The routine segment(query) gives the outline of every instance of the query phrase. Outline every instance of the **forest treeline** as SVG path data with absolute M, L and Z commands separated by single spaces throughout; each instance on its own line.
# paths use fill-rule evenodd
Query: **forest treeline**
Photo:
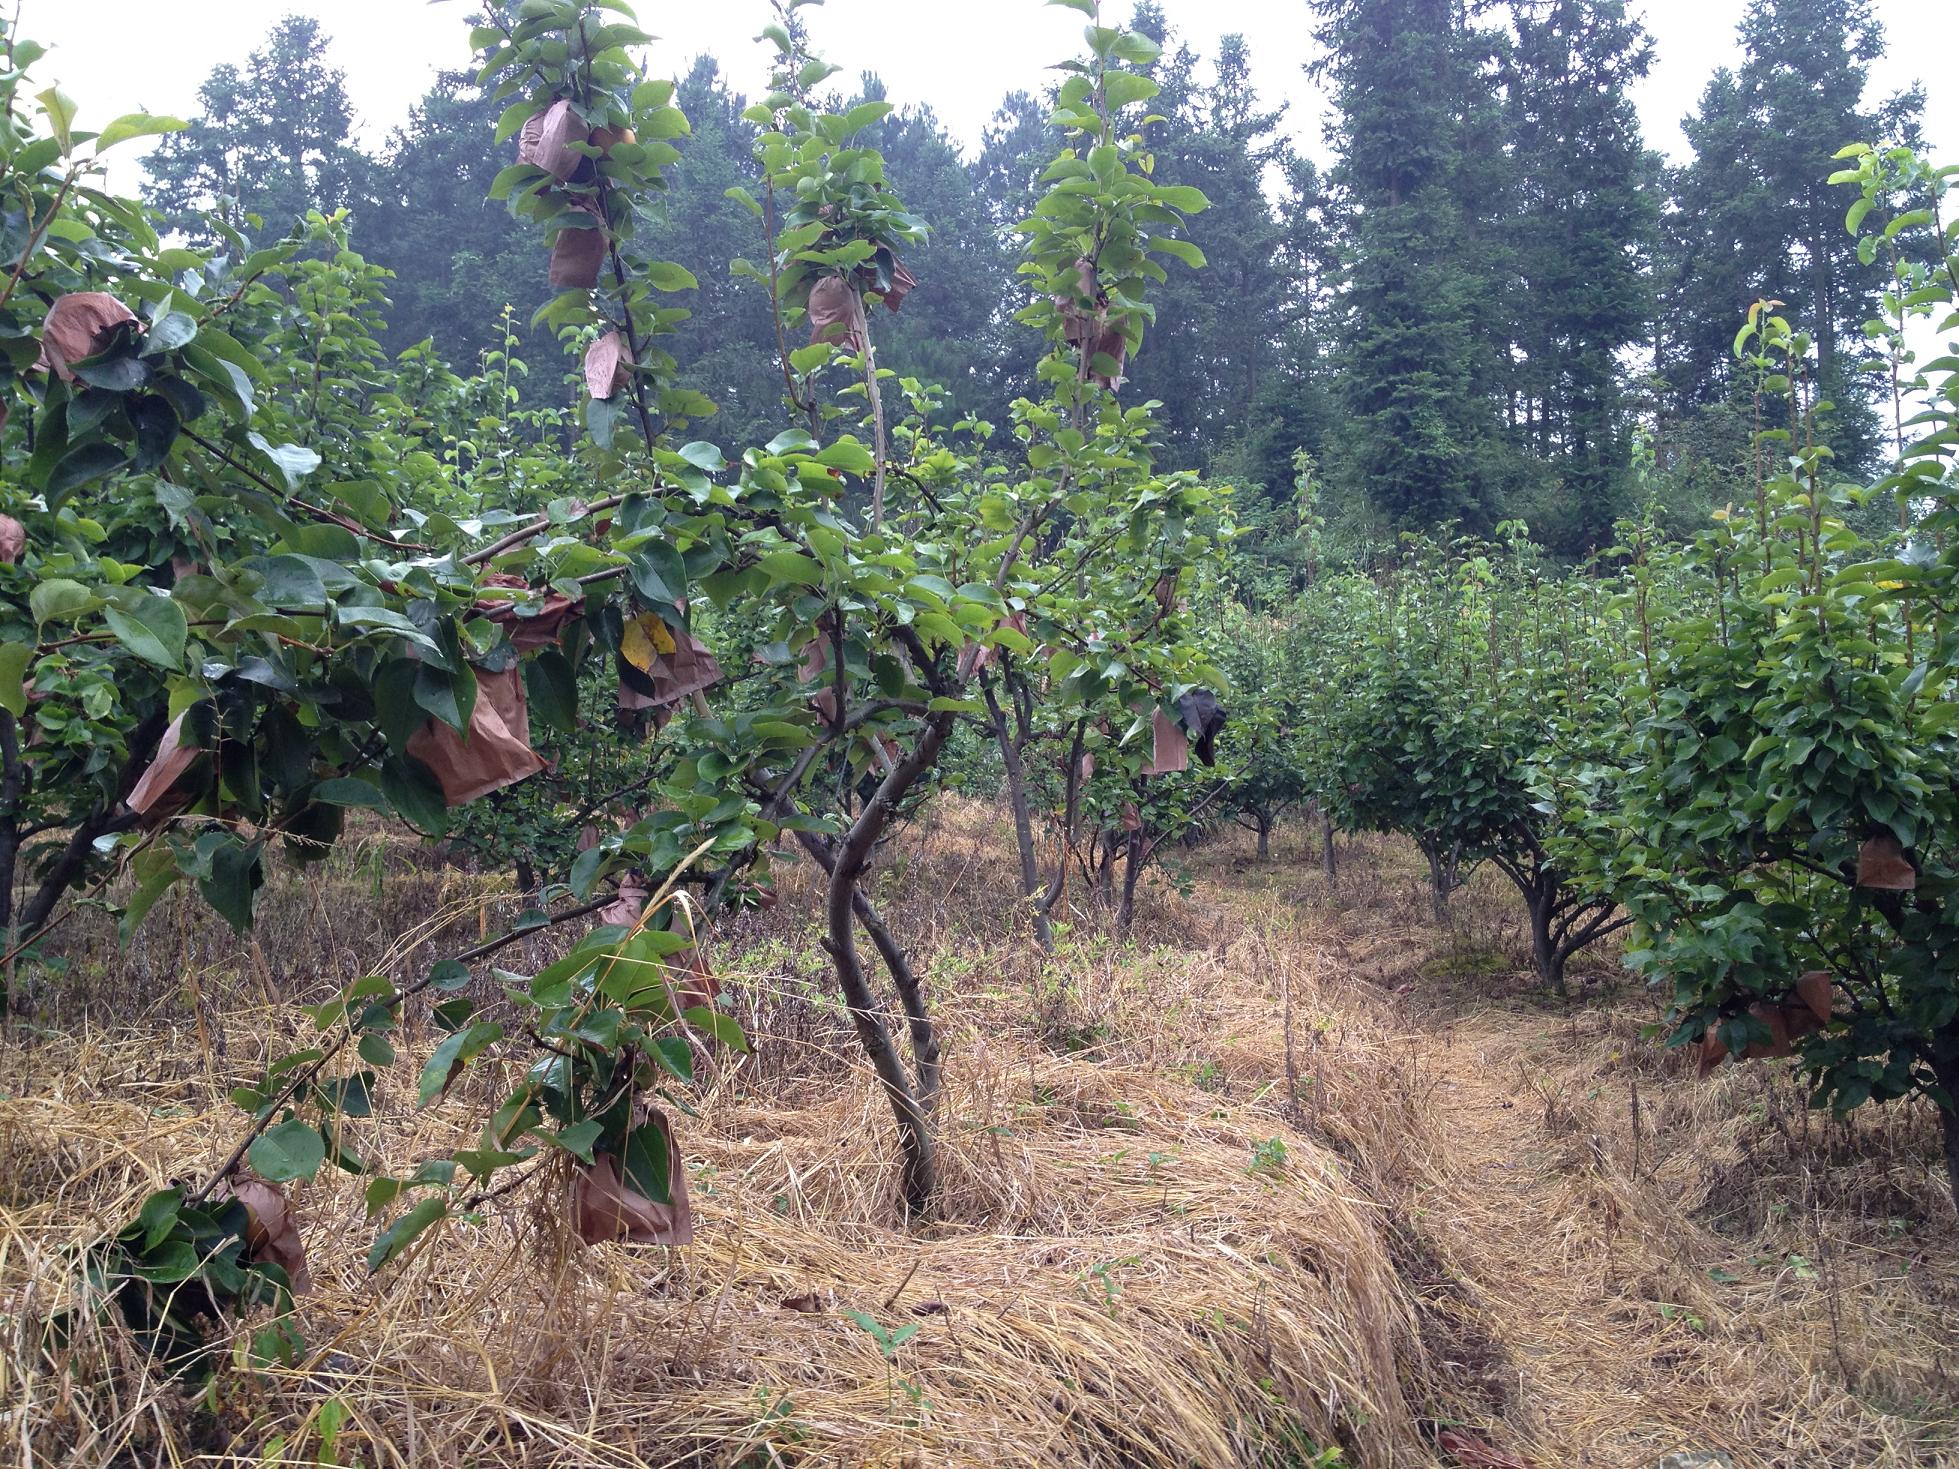
M 1887 442 L 1880 357 L 1866 338 L 1886 262 L 1860 259 L 1825 176 L 1843 140 L 1874 137 L 1919 146 L 1920 92 L 1867 103 L 1869 68 L 1886 43 L 1868 0 L 1751 0 L 1741 25 L 1742 64 L 1714 72 L 1686 126 L 1692 157 L 1671 168 L 1644 140 L 1630 92 L 1653 62 L 1654 41 L 1621 0 L 1546 0 L 1475 13 L 1442 0 L 1323 0 L 1299 22 L 1316 25 L 1334 165 L 1323 172 L 1288 140 L 1284 101 L 1257 95 L 1243 38 L 1228 35 L 1208 60 L 1180 41 L 1160 0 L 1139 0 L 1132 26 L 1163 44 L 1151 141 L 1159 181 L 1199 186 L 1212 203 L 1191 232 L 1209 267 L 1160 282 L 1151 339 L 1130 365 L 1135 400 L 1158 399 L 1162 462 L 1238 485 L 1240 510 L 1269 559 L 1304 580 L 1300 485 L 1339 545 L 1355 551 L 1401 530 L 1455 524 L 1479 534 L 1516 519 L 1558 556 L 1576 557 L 1608 544 L 1616 517 L 1640 510 L 1679 530 L 1701 522 L 1752 455 L 1750 407 L 1738 388 L 1732 339 L 1750 302 L 1767 296 L 1815 328 L 1826 414 L 1821 429 L 1846 470 L 1866 471 Z M 200 116 L 151 155 L 149 200 L 190 236 L 209 238 L 208 210 L 262 243 L 314 209 L 351 211 L 354 248 L 392 273 L 386 344 L 398 351 L 425 340 L 462 367 L 503 344 L 503 307 L 514 307 L 518 333 L 552 294 L 535 257 L 486 193 L 511 156 L 492 139 L 500 110 L 464 71 L 443 76 L 379 150 L 363 152 L 329 32 L 313 19 L 285 17 L 242 67 L 217 66 L 201 88 Z M 1012 92 L 968 154 L 928 107 L 903 107 L 872 129 L 893 186 L 932 230 L 911 261 L 921 285 L 880 339 L 881 363 L 949 390 L 959 410 L 998 426 L 1032 383 L 1037 346 L 1014 322 L 1019 222 L 1041 197 L 1048 98 Z M 640 225 L 654 251 L 692 270 L 699 288 L 675 299 L 694 318 L 678 363 L 683 383 L 710 390 L 719 412 L 702 430 L 726 448 L 766 439 L 783 422 L 781 381 L 767 297 L 739 274 L 766 257 L 755 217 L 729 191 L 751 181 L 754 126 L 743 118 L 748 57 L 700 58 L 678 82 L 675 102 L 691 123 L 660 201 Z M 568 376 L 541 371 L 521 391 L 535 407 L 577 401 Z M 883 98 L 883 82 L 865 74 L 846 101 Z M 543 327 L 522 348 L 549 362 Z

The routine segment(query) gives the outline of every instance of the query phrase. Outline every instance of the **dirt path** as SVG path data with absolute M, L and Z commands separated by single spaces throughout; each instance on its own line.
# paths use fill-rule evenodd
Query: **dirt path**
M 1354 843 L 1336 892 L 1299 868 L 1239 866 L 1221 886 L 1243 932 L 1269 922 L 1272 954 L 1249 943 L 1236 962 L 1264 977 L 1294 961 L 1303 977 L 1298 1068 L 1332 1074 L 1311 1048 L 1323 1033 L 1355 1058 L 1346 1087 L 1329 1083 L 1327 1135 L 1352 1156 L 1376 1160 L 1371 1183 L 1401 1234 L 1403 1275 L 1427 1304 L 1423 1332 L 1440 1408 L 1495 1453 L 1441 1449 L 1441 1462 L 1478 1469 L 1926 1469 L 1958 1465 L 1959 1234 L 1944 1187 L 1935 1122 L 1925 1109 L 1866 1108 L 1845 1122 L 1813 1110 L 1800 1074 L 1785 1062 L 1726 1067 L 1705 1079 L 1652 1033 L 1660 1006 L 1602 954 L 1582 978 L 1570 1014 L 1551 1006 L 1519 962 L 1515 896 L 1492 879 L 1457 896 L 1449 930 L 1428 924 L 1424 875 L 1398 847 Z M 1243 1014 L 1247 1042 L 1273 1074 L 1269 1015 Z
M 1664 1399 L 1668 1380 L 1696 1370 L 1693 1329 L 1684 1319 L 1671 1323 L 1651 1302 L 1629 1299 L 1609 1247 L 1601 1254 L 1594 1195 L 1569 1183 L 1596 1138 L 1550 1135 L 1543 1097 L 1529 1085 L 1524 1056 L 1550 1042 L 1556 1021 L 1508 1009 L 1470 1015 L 1435 1031 L 1429 1059 L 1448 1148 L 1433 1189 L 1430 1227 L 1508 1357 L 1510 1402 L 1505 1425 L 1515 1437 L 1505 1446 L 1535 1463 L 1651 1469 L 1672 1452 L 1695 1451 L 1675 1465 L 1718 1465 L 1710 1451 L 1724 1448 L 1737 1466 L 1746 1463 L 1717 1424 L 1692 1422 Z

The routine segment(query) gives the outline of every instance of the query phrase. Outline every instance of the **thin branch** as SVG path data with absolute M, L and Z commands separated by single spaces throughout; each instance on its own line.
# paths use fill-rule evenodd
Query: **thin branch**
M 235 457 L 222 447 L 186 426 L 181 430 L 187 438 L 285 504 L 289 504 L 324 522 L 338 526 L 359 537 L 370 539 L 399 550 L 428 553 L 436 548 L 421 543 L 402 541 L 364 527 L 358 522 L 299 498 L 296 494 L 282 489 L 265 476 Z
M 356 1039 L 358 1033 L 351 1024 L 312 1062 L 299 1070 L 274 1098 L 262 1105 L 254 1122 L 216 1170 L 186 1201 L 193 1205 L 205 1202 L 218 1183 L 234 1171 L 255 1141 L 289 1101 L 315 1082 L 323 1070 Z M 539 930 L 539 924 L 511 931 L 450 957 L 450 962 L 470 965 Z M 425 991 L 434 983 L 439 960 L 421 980 L 399 990 L 389 999 L 377 1002 L 384 1009 L 397 1009 L 404 1001 Z M 543 927 L 553 927 L 595 913 L 613 900 L 608 896 L 549 917 Z
M 543 533 L 557 523 L 549 517 L 540 517 L 533 522 L 509 533 L 488 546 L 460 558 L 461 565 L 481 565 Z M 622 505 L 626 496 L 616 494 L 584 507 L 584 514 L 593 515 Z

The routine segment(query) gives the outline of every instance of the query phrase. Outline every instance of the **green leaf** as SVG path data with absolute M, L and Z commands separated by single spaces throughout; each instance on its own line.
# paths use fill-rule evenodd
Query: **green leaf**
M 846 436 L 814 456 L 817 462 L 825 466 L 861 477 L 869 475 L 875 467 L 875 461 L 868 449 L 853 437 Z
M 524 678 L 530 711 L 534 720 L 562 734 L 571 735 L 577 730 L 577 678 L 564 654 L 556 649 L 546 649 L 524 664 Z
M 175 117 L 137 113 L 133 113 L 119 117 L 105 127 L 94 142 L 98 154 L 121 143 L 135 138 L 165 134 L 185 130 L 189 124 Z
M 1108 75 L 1105 81 L 1105 95 L 1111 109 L 1117 109 L 1158 96 L 1160 89 L 1154 81 L 1147 77 L 1132 73 L 1116 72 Z
M 499 146 L 516 136 L 527 121 L 540 110 L 537 102 L 529 98 L 522 98 L 508 106 L 498 118 L 493 135 L 493 143 Z
M 202 1264 L 200 1254 L 190 1242 L 183 1240 L 169 1240 L 131 1260 L 130 1273 L 137 1278 L 157 1284 L 174 1284 L 195 1275 Z
M 372 1090 L 375 1074 L 363 1071 L 347 1076 L 332 1079 L 321 1084 L 319 1088 L 319 1100 L 322 1107 L 349 1117 L 364 1118 L 372 1115 Z
M 25 674 L 35 652 L 34 644 L 25 642 L 0 642 L 0 706 L 17 717 L 24 715 L 27 708 Z
M 1160 236 L 1150 240 L 1150 250 L 1169 255 L 1193 269 L 1200 269 L 1206 266 L 1207 260 L 1200 248 L 1191 242 L 1174 237 Z
M 457 664 L 461 671 L 452 673 L 426 662 L 418 666 L 413 689 L 415 702 L 428 714 L 461 734 L 467 734 L 478 691 L 474 675 L 465 664 Z
M 453 1071 L 462 1066 L 502 1037 L 504 1027 L 494 1022 L 480 1022 L 464 1030 L 457 1030 L 445 1038 L 425 1065 L 418 1086 L 417 1109 L 428 1106 L 448 1085 Z
M 453 993 L 467 986 L 471 977 L 471 972 L 468 966 L 454 959 L 442 959 L 431 965 L 428 977 L 431 987 L 440 992 Z
M 838 348 L 830 342 L 820 342 L 793 349 L 790 353 L 790 365 L 797 374 L 805 376 L 837 357 Z
M 602 845 L 590 847 L 579 853 L 572 863 L 567 880 L 573 891 L 582 902 L 589 900 L 603 868 L 612 855 Z
M 780 550 L 763 554 L 757 560 L 757 565 L 773 582 L 817 586 L 822 583 L 822 568 L 815 560 L 799 552 Z
M 255 411 L 256 401 L 252 377 L 237 365 L 211 352 L 200 342 L 193 342 L 182 348 L 184 359 L 196 373 L 223 392 L 229 394 L 247 418 Z
M 1158 202 L 1183 214 L 1197 214 L 1209 208 L 1209 200 L 1200 189 L 1186 185 L 1171 185 L 1157 188 L 1154 192 Z
M 384 1036 L 377 1034 L 366 1034 L 359 1039 L 357 1050 L 361 1058 L 373 1065 L 385 1067 L 392 1064 L 396 1058 L 395 1048 Z
M 629 570 L 633 581 L 641 596 L 654 603 L 677 609 L 678 603 L 687 595 L 688 579 L 684 561 L 672 543 L 663 539 L 651 539 L 633 551 Z
M 254 1171 L 268 1182 L 277 1183 L 313 1179 L 326 1158 L 325 1141 L 315 1126 L 295 1118 L 281 1123 L 269 1129 L 251 1144 L 247 1151 L 247 1159 Z
M 68 450 L 52 467 L 46 483 L 46 493 L 51 506 L 57 506 L 74 490 L 120 469 L 129 461 L 117 445 L 100 441 L 90 441 Z
M 51 130 L 65 155 L 72 150 L 72 123 L 77 111 L 75 103 L 57 88 L 51 87 L 35 95 L 49 121 Z
M 84 383 L 116 393 L 129 393 L 147 383 L 152 375 L 150 367 L 138 357 L 119 353 L 101 359 L 75 364 L 73 370 L 77 378 Z
M 166 460 L 179 435 L 180 425 L 177 413 L 169 401 L 159 394 L 143 393 L 129 396 L 125 401 L 125 411 L 135 429 L 137 450 L 132 466 L 140 473 L 158 469 Z
M 879 100 L 862 103 L 850 109 L 842 118 L 842 133 L 846 138 L 882 120 L 894 110 L 893 103 Z
M 105 609 L 104 618 L 109 628 L 129 651 L 148 662 L 173 671 L 181 668 L 187 639 L 187 621 L 181 608 L 170 597 L 136 592 Z
M 596 1119 L 586 1119 L 559 1130 L 555 1139 L 556 1144 L 587 1164 L 594 1162 L 593 1148 L 603 1133 L 603 1124 Z
M 447 1200 L 439 1195 L 424 1198 L 407 1210 L 376 1238 L 368 1253 L 367 1262 L 370 1274 L 376 1273 L 399 1256 L 408 1246 L 447 1214 Z
M 206 900 L 237 932 L 242 933 L 251 927 L 255 893 L 265 879 L 261 842 L 245 843 L 227 834 L 211 852 L 209 875 L 199 879 L 200 890 Z
M 673 262 L 655 261 L 645 266 L 641 273 L 643 279 L 655 290 L 666 293 L 697 289 L 699 284 L 697 279 L 690 271 Z
M 635 1128 L 628 1134 L 620 1161 L 623 1180 L 630 1188 L 656 1203 L 671 1203 L 670 1182 L 670 1156 L 668 1135 L 662 1122 L 652 1121 Z
M 749 1053 L 750 1045 L 739 1023 L 730 1015 L 708 1006 L 693 1006 L 684 1010 L 682 1018 L 690 1025 L 741 1054 Z
M 148 357 L 179 349 L 196 337 L 198 329 L 196 320 L 185 313 L 173 310 L 167 312 L 152 324 L 145 336 L 139 355 Z
M 159 853 L 166 859 L 144 874 L 140 857 L 137 866 L 139 880 L 118 922 L 119 942 L 126 946 L 137 931 L 157 900 L 185 875 L 166 848 Z
M 667 1071 L 682 1081 L 691 1082 L 693 1078 L 692 1053 L 686 1040 L 683 1036 L 669 1034 L 657 1037 L 653 1044 L 653 1059 Z
M 337 777 L 319 783 L 310 790 L 310 798 L 314 801 L 337 806 L 350 806 L 376 810 L 384 814 L 393 814 L 393 809 L 382 789 L 372 781 L 355 777 Z
M 37 624 L 72 619 L 101 605 L 100 599 L 79 583 L 64 578 L 55 578 L 35 584 L 29 595 L 29 608 Z

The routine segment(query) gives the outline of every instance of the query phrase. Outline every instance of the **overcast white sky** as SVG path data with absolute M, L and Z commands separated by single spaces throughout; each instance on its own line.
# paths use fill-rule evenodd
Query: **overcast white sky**
M 375 142 L 404 117 L 437 71 L 466 64 L 468 0 L 198 0 L 179 6 L 152 0 L 23 0 L 20 34 L 54 47 L 35 75 L 59 82 L 81 106 L 81 125 L 98 124 L 135 106 L 188 117 L 195 111 L 197 87 L 214 63 L 244 60 L 278 16 L 295 12 L 318 16 L 334 39 L 334 60 L 346 70 L 364 141 Z M 960 141 L 973 145 L 1003 93 L 1042 85 L 1049 65 L 1076 52 L 1081 16 L 1031 0 L 832 0 L 808 13 L 818 51 L 851 73 L 880 72 L 895 102 L 929 101 Z M 1288 103 L 1290 130 L 1306 150 L 1321 157 L 1324 99 L 1301 72 L 1314 49 L 1308 0 L 1165 0 L 1173 28 L 1208 56 L 1222 33 L 1243 33 L 1254 58 L 1254 78 L 1264 98 Z M 1648 143 L 1677 158 L 1685 147 L 1678 120 L 1692 108 L 1711 70 L 1738 58 L 1735 31 L 1745 0 L 1646 0 L 1636 6 L 1656 38 L 1657 64 L 1638 96 Z M 1875 0 L 1892 52 L 1874 71 L 1873 92 L 1884 94 L 1922 78 L 1928 86 L 1927 134 L 1941 159 L 1959 158 L 1959 85 L 1950 80 L 1959 50 L 1959 0 Z M 650 57 L 655 71 L 679 74 L 698 53 L 713 52 L 742 91 L 759 92 L 766 57 L 752 39 L 768 13 L 762 0 L 640 0 L 641 26 L 662 38 Z M 1943 58 L 1947 81 L 1929 75 Z

